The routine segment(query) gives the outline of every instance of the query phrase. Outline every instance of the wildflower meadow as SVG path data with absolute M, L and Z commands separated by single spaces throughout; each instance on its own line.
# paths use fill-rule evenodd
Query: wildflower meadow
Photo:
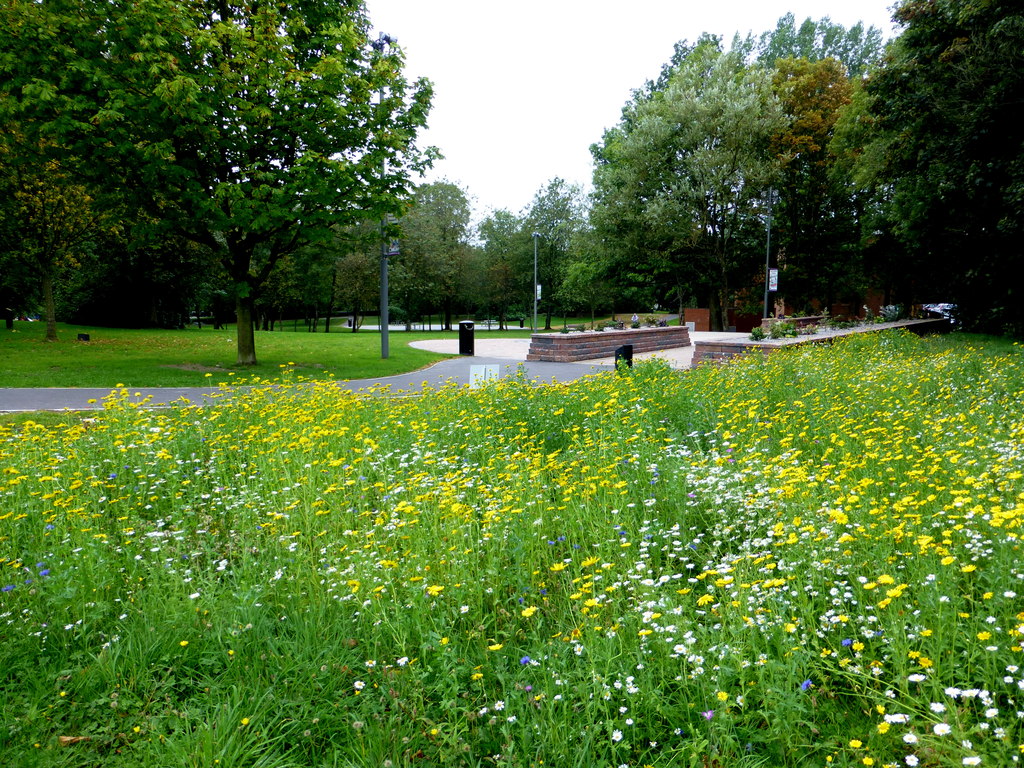
M 284 369 L 280 384 L 227 389 L 219 406 L 154 409 L 129 404 L 124 389 L 111 394 L 103 411 L 56 427 L 27 421 L 0 430 L 0 757 L 16 766 L 203 766 L 271 768 L 319 766 L 1008 766 L 1024 759 L 1024 407 L 1024 360 L 1018 347 L 1002 352 L 886 331 L 679 373 L 656 361 L 564 385 L 538 384 L 516 376 L 472 390 L 452 385 L 413 396 L 350 393 L 327 382 L 306 382 Z

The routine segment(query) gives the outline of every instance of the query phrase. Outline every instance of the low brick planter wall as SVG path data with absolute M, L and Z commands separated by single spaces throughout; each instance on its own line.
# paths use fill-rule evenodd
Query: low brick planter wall
M 527 361 L 568 362 L 613 356 L 618 347 L 628 344 L 632 345 L 634 354 L 691 345 L 689 330 L 686 326 L 665 327 L 583 332 L 543 334 L 532 334 Z
M 719 362 L 726 361 L 736 356 L 752 352 L 767 354 L 780 349 L 809 344 L 830 342 L 836 338 L 857 333 L 874 332 L 896 328 L 904 328 L 918 335 L 947 332 L 950 328 L 949 322 L 944 319 L 924 319 L 899 321 L 840 330 L 828 331 L 818 335 L 774 340 L 768 339 L 756 342 L 748 339 L 707 341 L 698 341 L 694 347 L 694 353 L 691 366 L 706 362 Z

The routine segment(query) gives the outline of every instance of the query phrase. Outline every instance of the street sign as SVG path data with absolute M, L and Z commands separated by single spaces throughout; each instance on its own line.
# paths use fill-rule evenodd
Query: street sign
M 769 278 L 768 285 L 769 291 L 778 291 L 778 269 L 769 269 Z

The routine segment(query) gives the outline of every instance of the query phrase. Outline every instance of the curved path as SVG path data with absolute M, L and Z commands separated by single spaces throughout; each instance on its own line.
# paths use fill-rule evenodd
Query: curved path
M 569 382 L 587 375 L 614 370 L 614 357 L 570 363 L 528 362 L 526 358 L 529 346 L 529 339 L 479 339 L 475 341 L 475 356 L 449 358 L 414 372 L 379 378 L 342 381 L 338 384 L 354 391 L 386 388 L 391 394 L 417 393 L 428 387 L 436 388 L 449 383 L 469 384 L 473 366 L 498 365 L 500 378 L 515 374 L 521 369 L 527 378 L 540 382 Z M 83 410 L 101 409 L 111 389 L 95 388 L 62 388 L 28 389 L 0 388 L 0 412 Z M 225 393 L 217 387 L 173 388 L 129 388 L 129 399 L 134 402 L 146 401 L 154 407 L 186 403 L 206 405 L 214 402 Z M 634 359 L 657 356 L 676 368 L 688 368 L 694 351 L 691 346 L 638 355 Z M 458 354 L 458 339 L 413 342 L 412 346 L 444 354 Z M 742 334 L 699 334 L 703 336 L 742 336 Z

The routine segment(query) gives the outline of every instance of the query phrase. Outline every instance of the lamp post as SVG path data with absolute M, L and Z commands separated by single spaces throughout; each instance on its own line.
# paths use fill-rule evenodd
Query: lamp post
M 380 230 L 381 236 L 380 277 L 380 307 L 379 318 L 381 337 L 381 359 L 389 359 L 389 297 L 388 274 L 388 257 L 398 253 L 397 243 L 388 242 L 386 230 L 389 217 L 385 216 L 381 220 Z M 385 48 L 398 44 L 396 39 L 382 32 L 376 41 L 372 41 L 370 45 L 377 54 L 383 54 Z M 382 181 L 387 177 L 387 158 L 381 162 Z M 379 91 L 379 107 L 383 111 L 384 93 L 383 88 Z
M 772 213 L 772 208 L 775 196 L 775 190 L 770 188 L 768 192 L 767 227 L 766 258 L 766 267 L 764 297 L 764 302 L 763 317 L 769 317 L 769 298 L 770 276 L 771 272 L 770 267 L 770 244 Z
M 538 262 L 537 258 L 538 250 L 538 241 L 541 236 L 539 232 L 533 232 L 532 235 L 534 247 L 533 278 L 533 307 L 532 330 L 535 334 L 537 330 L 537 314 L 539 293 L 538 278 Z

